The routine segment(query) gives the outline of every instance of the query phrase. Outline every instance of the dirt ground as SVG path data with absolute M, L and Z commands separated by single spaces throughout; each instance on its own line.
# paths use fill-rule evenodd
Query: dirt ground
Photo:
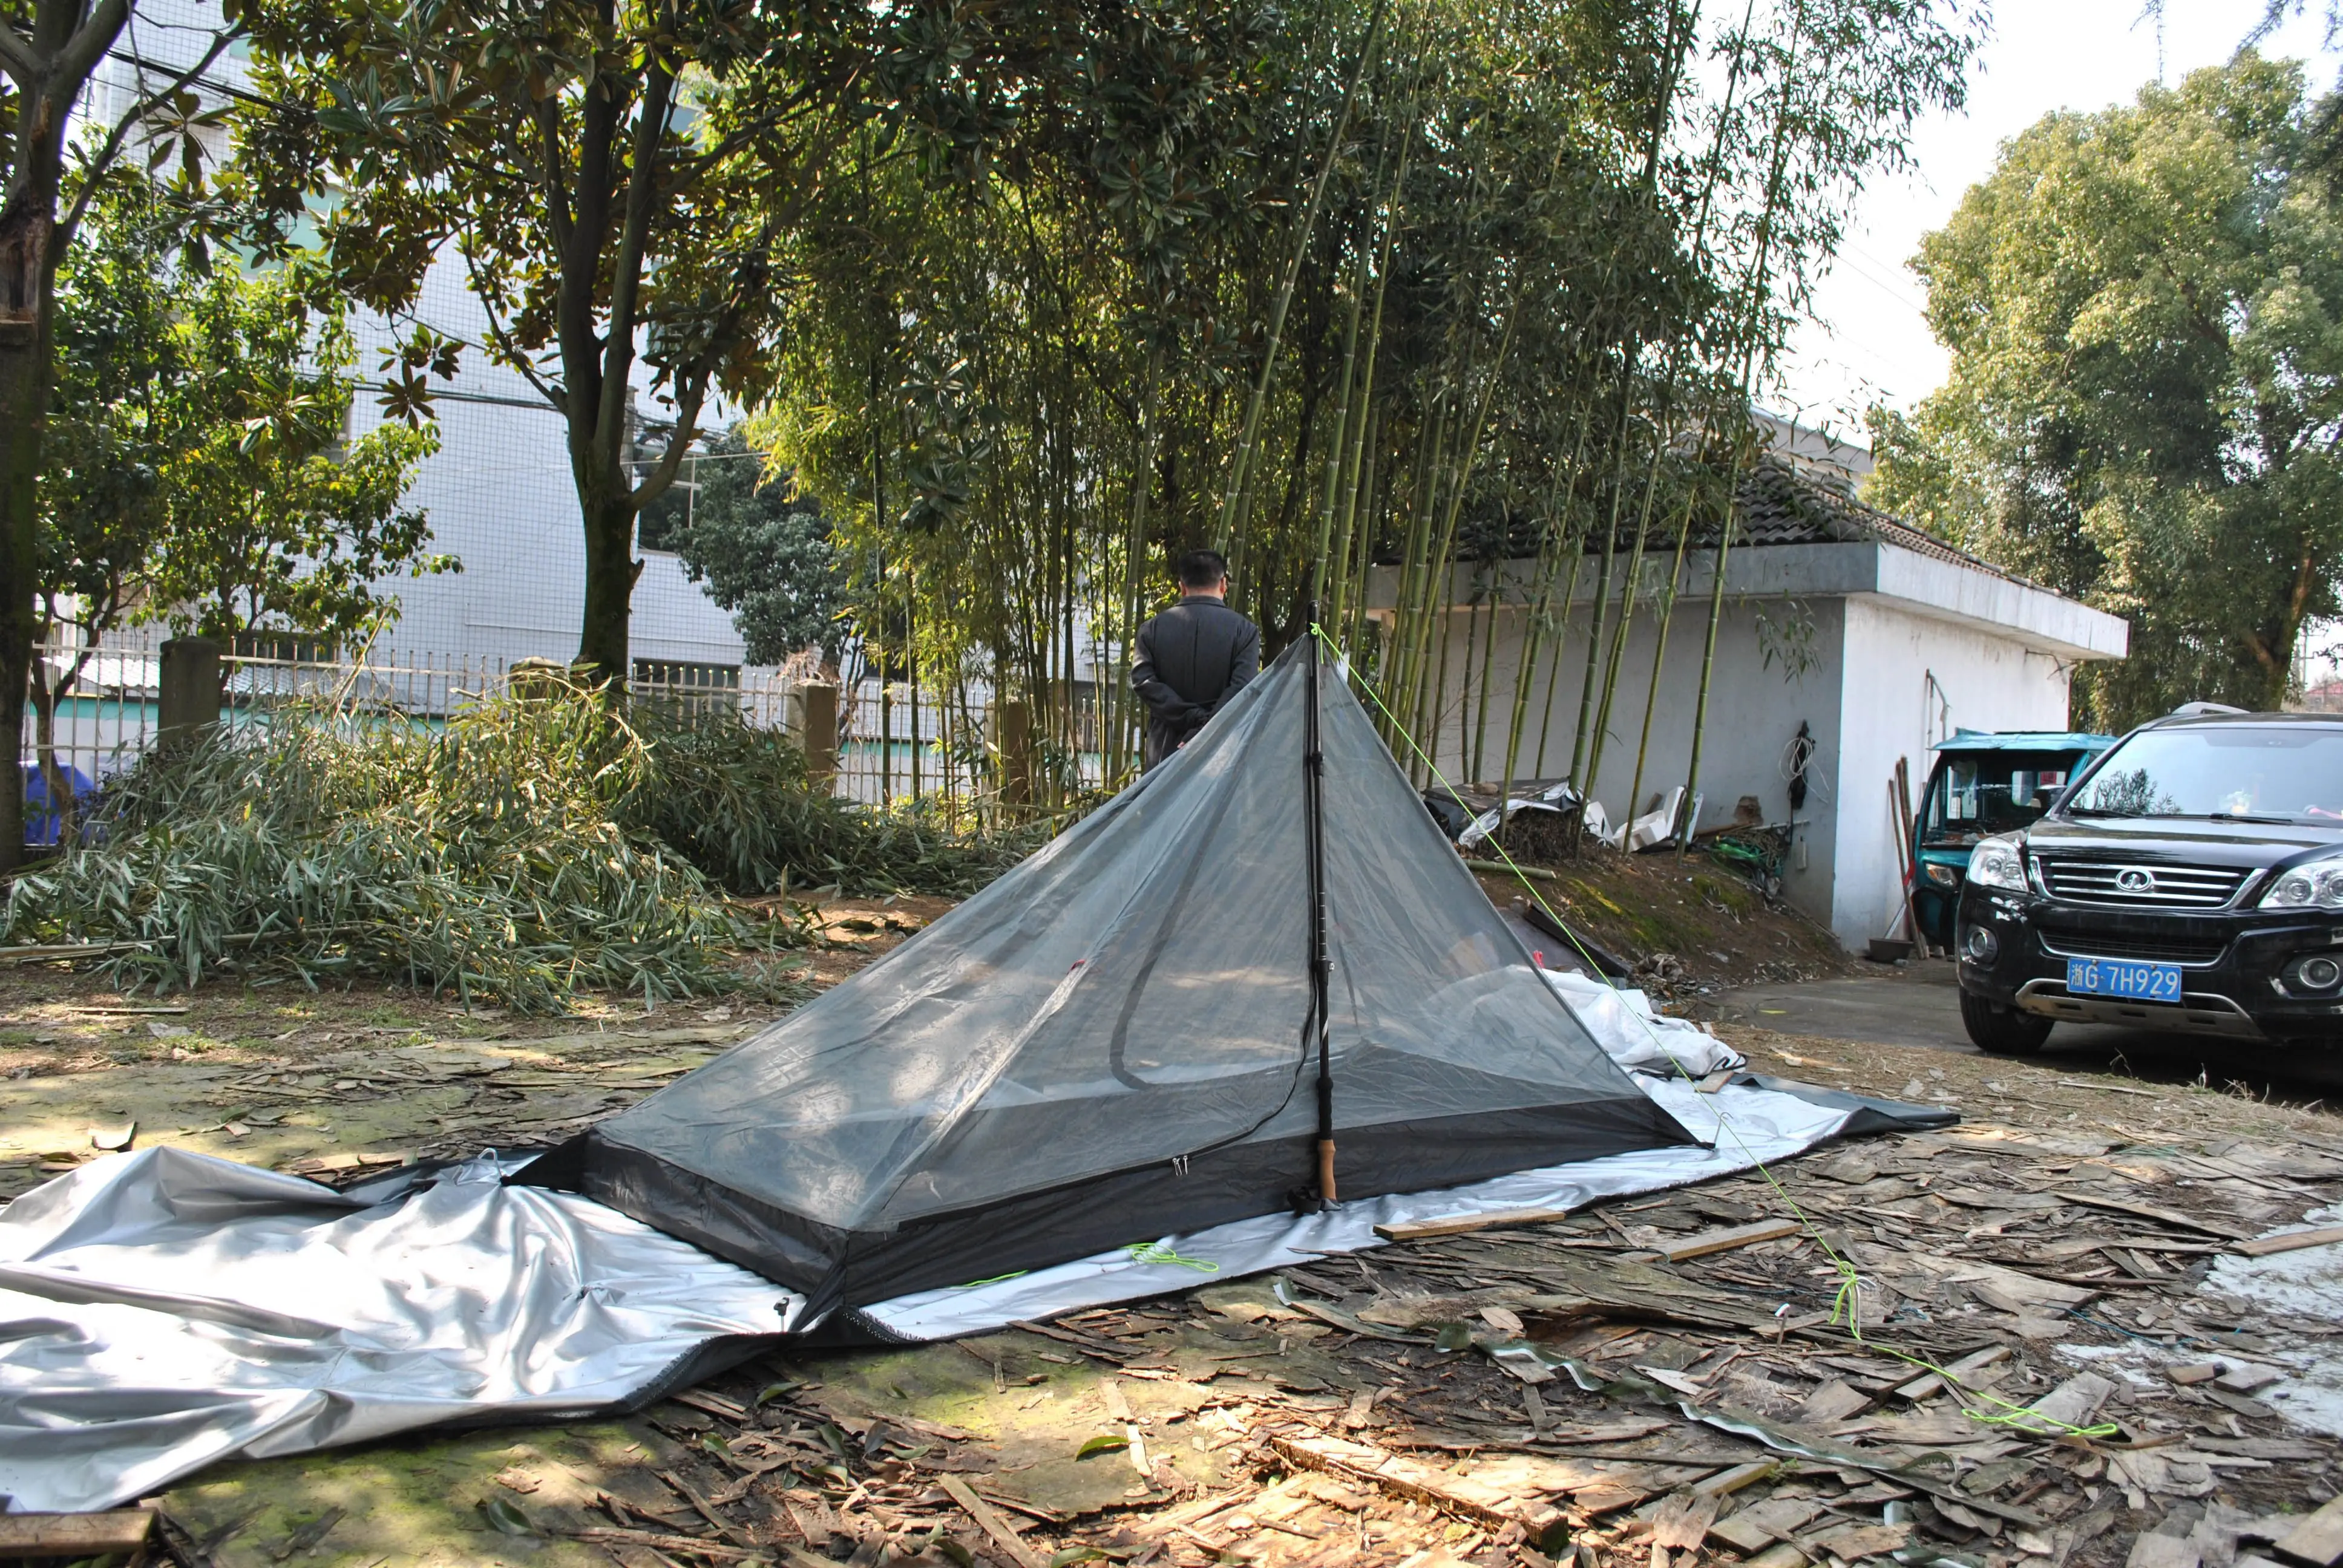
M 784 1011 L 788 1006 L 702 998 L 646 1007 L 640 998 L 588 998 L 566 1019 L 516 1017 L 377 985 L 311 992 L 292 985 L 211 984 L 166 997 L 121 995 L 99 975 L 53 966 L 0 968 L 0 1198 L 13 1197 L 127 1136 L 141 1147 L 165 1143 L 328 1180 L 422 1159 L 470 1154 L 489 1144 L 550 1144 L 697 1066 Z M 950 906 L 942 900 L 835 900 L 822 908 L 824 944 L 800 959 L 808 991 L 844 978 Z
M 1629 855 L 1590 845 L 1579 858 L 1529 863 L 1531 888 L 1505 872 L 1478 872 L 1483 887 L 1498 907 L 1522 912 L 1534 896 L 1542 897 L 1564 922 L 1636 967 L 1638 982 L 1662 998 L 1702 996 L 1741 984 L 1830 978 L 1865 972 L 1865 964 L 1844 952 L 1829 931 L 1785 902 L 1767 903 L 1741 873 L 1697 855 L 1681 862 L 1671 850 Z
M 2343 1196 L 2343 1122 L 2319 1110 L 2029 1063 L 1725 1028 L 1762 1073 L 1959 1111 L 1950 1131 L 1846 1141 L 1767 1171 L 1597 1206 L 1554 1221 L 1413 1240 L 1254 1280 L 1199 1279 L 1195 1290 L 948 1344 L 817 1352 L 785 1345 L 624 1421 L 438 1435 L 206 1471 L 160 1499 L 180 1560 L 236 1568 L 474 1564 L 937 1564 L 1067 1568 L 1079 1562 L 1592 1568 L 2247 1568 L 2343 1560 L 2322 1505 L 2343 1489 L 2343 1357 L 2334 1247 L 2251 1256 L 2253 1239 L 2326 1217 Z M 462 1013 L 409 995 L 232 991 L 127 1002 L 89 979 L 18 971 L 0 981 L 0 1151 L 14 1191 L 135 1134 L 331 1177 L 393 1161 L 563 1136 L 708 1058 L 774 1010 L 732 1004 L 608 1002 L 558 1022 Z M 849 973 L 941 907 L 910 900 L 830 909 L 833 946 L 809 957 L 810 984 Z M 1624 910 L 1676 896 L 1715 914 L 1674 864 L 1596 888 Z

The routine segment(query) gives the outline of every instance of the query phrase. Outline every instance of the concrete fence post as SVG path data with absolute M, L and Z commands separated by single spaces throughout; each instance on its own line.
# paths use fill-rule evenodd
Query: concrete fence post
M 216 638 L 190 637 L 166 639 L 161 647 L 158 682 L 158 746 L 172 749 L 193 742 L 205 729 L 218 724 L 222 714 L 221 659 L 222 645 Z
M 820 782 L 835 779 L 838 756 L 838 687 L 832 683 L 817 681 L 803 683 L 798 689 L 801 722 L 800 736 L 809 776 Z
M 541 658 L 526 658 L 511 662 L 507 673 L 507 689 L 509 696 L 517 699 L 533 701 L 548 699 L 555 696 L 570 675 L 570 668 L 557 660 Z
M 995 704 L 996 739 L 1002 770 L 1001 799 L 1004 807 L 1028 809 L 1033 802 L 1031 707 L 1021 698 L 1003 698 Z

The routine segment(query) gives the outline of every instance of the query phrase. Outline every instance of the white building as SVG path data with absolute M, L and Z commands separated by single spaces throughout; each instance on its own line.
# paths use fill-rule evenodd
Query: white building
M 1790 746 L 1804 723 L 1814 745 L 1785 888 L 1791 900 L 1856 950 L 1889 928 L 1901 891 L 1888 785 L 1898 759 L 1908 761 L 1916 794 L 1932 759 L 1927 748 L 1956 729 L 2062 730 L 2067 728 L 2069 678 L 2078 664 L 2126 655 L 2127 623 L 2010 576 L 1854 499 L 1851 482 L 1868 467 L 1867 455 L 1844 447 L 1820 463 L 1785 440 L 1744 483 L 1740 532 L 1729 555 L 1699 779 L 1702 830 L 1731 822 L 1741 797 L 1755 796 L 1763 821 L 1789 821 Z M 1629 801 L 1660 625 L 1652 597 L 1673 562 L 1674 539 L 1647 555 L 1645 583 L 1631 619 L 1594 795 L 1614 823 L 1650 809 L 1686 778 L 1716 550 L 1694 533 L 1667 643 L 1638 800 Z M 1502 719 L 1513 701 L 1536 562 L 1518 559 L 1493 575 L 1460 566 L 1450 585 L 1445 630 L 1450 673 L 1436 725 L 1436 757 L 1453 778 L 1478 727 L 1483 695 L 1473 688 L 1485 650 L 1493 652 L 1483 774 L 1502 772 Z M 1559 660 L 1543 653 L 1527 677 L 1531 735 L 1545 715 L 1545 778 L 1566 773 L 1577 724 L 1597 566 L 1583 565 Z M 1369 602 L 1389 618 L 1396 572 L 1381 570 Z M 1522 778 L 1533 773 L 1534 742 L 1518 765 Z
M 519 373 L 492 365 L 478 349 L 467 349 L 455 380 L 433 383 L 440 449 L 423 463 L 406 502 L 427 511 L 434 549 L 458 558 L 462 570 L 426 578 L 387 580 L 381 587 L 399 601 L 399 616 L 383 640 L 397 649 L 469 659 L 572 658 L 578 651 L 584 596 L 584 539 L 561 419 Z M 667 551 L 639 550 L 644 566 L 632 595 L 630 652 L 636 661 L 697 670 L 739 670 L 745 647 L 729 617 L 688 578 L 679 557 Z M 482 312 L 455 266 L 442 264 L 428 275 L 416 317 L 442 335 L 476 343 L 485 335 Z M 358 322 L 361 373 L 391 338 L 385 323 Z M 354 410 L 355 429 L 363 432 L 382 416 L 362 389 Z M 639 402 L 649 407 L 646 377 Z

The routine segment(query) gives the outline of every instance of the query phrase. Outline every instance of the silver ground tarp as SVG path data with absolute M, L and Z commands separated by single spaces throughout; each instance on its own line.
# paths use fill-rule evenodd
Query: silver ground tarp
M 200 1154 L 163 1148 L 98 1160 L 17 1200 L 0 1214 L 0 1488 L 14 1511 L 94 1509 L 134 1500 L 224 1457 L 287 1455 L 431 1425 L 542 1421 L 624 1409 L 712 1371 L 794 1322 L 801 1301 L 768 1282 L 573 1194 L 499 1184 L 507 1166 L 488 1157 L 380 1201 Z M 1374 1223 L 1534 1207 L 1560 1207 L 1692 1182 L 1788 1156 L 1836 1135 L 1860 1108 L 1739 1083 L 1705 1096 L 1687 1082 L 1637 1081 L 1707 1146 L 1636 1151 L 1422 1194 L 1377 1198 L 1322 1216 L 1244 1221 L 970 1288 L 932 1291 L 864 1307 L 855 1315 L 876 1332 L 911 1341 L 952 1337 L 1105 1302 L 1132 1299 L 1377 1244 Z
M 546 1420 L 608 1412 L 712 1371 L 787 1324 L 799 1299 L 765 1280 L 575 1195 L 499 1185 L 505 1167 L 490 1158 L 455 1169 L 402 1199 L 371 1204 L 311 1182 L 185 1151 L 164 1148 L 97 1160 L 15 1201 L 0 1216 L 0 1489 L 12 1511 L 74 1511 L 116 1506 L 224 1457 L 278 1455 L 366 1441 L 426 1425 Z

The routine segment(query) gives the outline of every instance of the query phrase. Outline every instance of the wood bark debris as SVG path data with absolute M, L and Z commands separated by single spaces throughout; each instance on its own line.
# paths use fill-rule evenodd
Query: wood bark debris
M 482 1477 L 551 1534 L 613 1549 L 629 1562 L 943 1564 L 963 1551 L 999 1568 L 1038 1568 L 1094 1550 L 1141 1568 L 1391 1568 L 1413 1559 L 1515 1568 L 2343 1568 L 2343 1529 L 2317 1490 L 2343 1482 L 2343 1442 L 2290 1422 L 2304 1366 L 2343 1352 L 2343 1313 L 2222 1295 L 2237 1270 L 2325 1266 L 2306 1227 L 2343 1201 L 2343 1141 L 2319 1114 L 2154 1086 L 2117 1104 L 2023 1063 L 1946 1058 L 1941 1086 L 1922 1054 L 1836 1073 L 1830 1041 L 1804 1042 L 1778 1070 L 1861 1092 L 1959 1103 L 1973 1120 L 1938 1131 L 1866 1139 L 1681 1190 L 1389 1228 L 1381 1245 L 1351 1255 L 1302 1255 L 1268 1278 L 1200 1277 L 1187 1292 L 1059 1314 L 944 1346 L 779 1351 L 653 1406 L 639 1418 L 671 1442 L 640 1457 L 640 1485 L 577 1517 L 533 1493 Z M 429 1093 L 449 1105 L 448 1149 L 542 1117 L 555 1137 L 658 1086 L 676 1054 L 618 1034 L 563 1036 L 515 1062 L 475 1040 L 417 1046 L 368 1037 L 299 1074 L 237 1065 L 219 1076 L 206 1116 L 251 1125 L 391 1091 Z M 1123 1456 L 1076 1451 L 1102 1432 L 1123 1440 Z

